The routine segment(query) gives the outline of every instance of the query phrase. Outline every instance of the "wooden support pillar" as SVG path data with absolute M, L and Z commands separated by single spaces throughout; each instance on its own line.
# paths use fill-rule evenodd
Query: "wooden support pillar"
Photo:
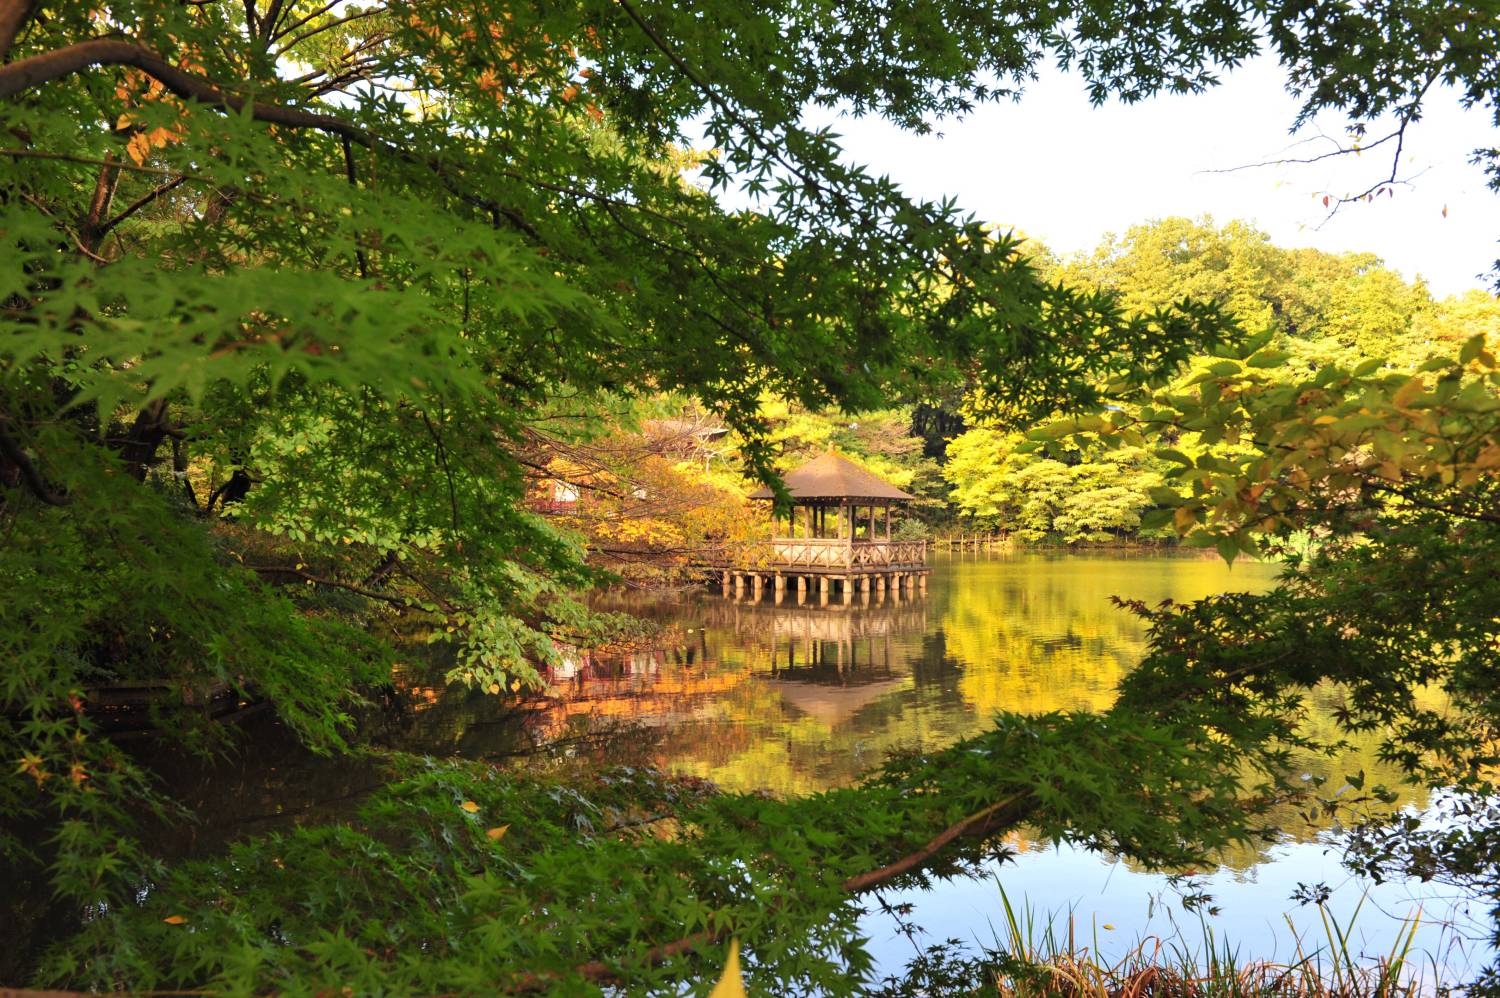
M 743 573 L 734 573 L 734 595 L 737 599 L 744 594 L 745 581 Z
M 760 573 L 754 573 L 751 575 L 752 583 L 752 598 L 758 602 L 761 598 L 764 579 Z
M 885 507 L 885 540 L 890 541 L 892 536 L 891 525 L 891 507 L 888 503 Z
M 842 587 L 843 601 L 845 605 L 849 605 L 852 601 L 853 593 L 852 577 L 847 575 L 843 577 Z
M 825 575 L 819 577 L 820 593 L 821 602 L 826 605 L 829 600 L 831 585 L 831 577 Z
M 925 596 L 927 592 L 928 575 L 924 573 L 918 577 L 919 593 Z

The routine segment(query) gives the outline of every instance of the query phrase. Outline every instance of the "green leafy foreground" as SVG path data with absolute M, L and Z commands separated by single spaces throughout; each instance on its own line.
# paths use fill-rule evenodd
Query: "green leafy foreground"
M 515 775 L 484 765 L 391 755 L 380 763 L 391 781 L 366 799 L 353 819 L 240 841 L 219 858 L 185 863 L 140 888 L 140 902 L 95 919 L 42 963 L 40 981 L 98 988 L 209 988 L 217 992 L 469 993 L 505 989 L 573 992 L 625 980 L 634 992 L 677 990 L 684 976 L 711 979 L 718 944 L 737 937 L 746 949 L 751 983 L 770 991 L 849 993 L 867 981 L 870 959 L 857 929 L 861 891 L 950 872 L 997 853 L 990 835 L 1023 819 L 1047 833 L 1165 865 L 1200 860 L 1204 850 L 1261 834 L 1257 816 L 1284 796 L 1275 755 L 1250 754 L 1134 708 L 1120 714 L 999 718 L 993 731 L 934 755 L 899 757 L 860 786 L 785 802 L 760 795 L 724 794 L 641 770 L 619 769 L 583 776 Z M 1261 720 L 1203 703 L 1181 712 L 1196 722 L 1207 714 L 1247 731 Z M 947 829 L 954 847 L 930 848 Z

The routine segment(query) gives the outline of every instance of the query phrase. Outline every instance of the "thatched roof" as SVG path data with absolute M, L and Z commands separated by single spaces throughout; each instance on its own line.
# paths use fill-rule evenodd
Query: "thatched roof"
M 784 476 L 784 484 L 794 500 L 816 502 L 856 500 L 880 502 L 909 502 L 915 498 L 839 455 L 828 451 Z M 769 488 L 763 487 L 750 494 L 751 499 L 771 499 L 774 495 Z

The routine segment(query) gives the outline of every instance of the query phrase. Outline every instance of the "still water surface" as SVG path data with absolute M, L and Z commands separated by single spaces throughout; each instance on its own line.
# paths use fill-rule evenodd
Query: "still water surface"
M 706 777 L 730 789 L 802 794 L 852 782 L 898 747 L 934 749 L 985 729 L 993 712 L 1104 709 L 1117 682 L 1144 654 L 1143 624 L 1110 598 L 1187 601 L 1230 590 L 1255 591 L 1272 585 L 1275 565 L 1172 556 L 1020 554 L 939 559 L 924 598 L 858 597 L 852 605 L 799 605 L 794 596 L 734 601 L 706 591 L 623 600 L 620 607 L 665 624 L 667 639 L 658 647 L 618 657 L 580 657 L 553 675 L 555 704 L 543 721 L 554 737 L 611 720 L 653 729 L 652 760 L 669 770 Z M 1288 817 L 1288 839 L 1264 850 L 1230 853 L 1198 882 L 1215 899 L 1216 915 L 1186 914 L 1162 875 L 1134 870 L 1120 860 L 1014 836 L 1017 859 L 993 870 L 994 880 L 955 880 L 885 899 L 912 905 L 921 943 L 955 938 L 969 945 L 992 945 L 1003 918 L 1000 890 L 1064 932 L 1071 917 L 1078 939 L 1116 957 L 1153 934 L 1201 950 L 1206 929 L 1248 958 L 1296 959 L 1288 915 L 1303 936 L 1303 954 L 1327 942 L 1318 911 L 1290 899 L 1299 884 L 1334 887 L 1330 910 L 1347 920 L 1365 898 L 1351 940 L 1370 956 L 1388 954 L 1406 918 L 1423 908 L 1418 944 L 1450 980 L 1483 963 L 1486 951 L 1463 938 L 1476 929 L 1444 891 L 1426 886 L 1360 883 L 1340 868 L 1335 834 Z M 872 913 L 865 922 L 884 973 L 897 971 L 915 952 L 892 918 Z M 1373 741 L 1342 760 L 1307 759 L 1307 771 L 1339 784 L 1342 774 L 1364 769 L 1372 782 L 1397 782 L 1375 759 Z M 1420 811 L 1428 801 L 1408 787 L 1399 804 Z M 1325 711 L 1313 723 L 1332 726 Z
M 555 676 L 554 691 L 571 701 L 567 711 L 665 728 L 657 760 L 668 768 L 708 778 L 730 789 L 803 793 L 851 783 L 898 747 L 938 748 L 986 729 L 994 712 L 1104 709 L 1111 704 L 1115 685 L 1145 651 L 1142 622 L 1111 604 L 1111 596 L 1185 601 L 1225 591 L 1265 589 L 1275 577 L 1274 566 L 1197 558 L 1016 555 L 936 561 L 926 597 L 857 597 L 853 605 L 797 603 L 795 597 L 734 600 L 703 590 L 623 602 L 620 607 L 669 625 L 672 637 L 667 646 L 614 659 L 578 661 Z

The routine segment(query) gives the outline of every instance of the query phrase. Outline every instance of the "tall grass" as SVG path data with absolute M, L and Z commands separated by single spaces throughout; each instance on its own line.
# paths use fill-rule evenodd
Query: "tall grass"
M 1446 994 L 1449 990 L 1433 960 L 1426 967 L 1413 958 L 1413 945 L 1421 919 L 1420 910 L 1405 919 L 1390 952 L 1372 960 L 1351 950 L 1351 935 L 1364 899 L 1344 923 L 1321 901 L 1317 906 L 1323 937 L 1311 948 L 1287 916 L 1287 924 L 1295 944 L 1295 958 L 1289 961 L 1247 960 L 1200 915 L 1200 942 L 1191 945 L 1181 934 L 1171 940 L 1149 935 L 1119 958 L 1104 958 L 1095 926 L 1088 927 L 1088 938 L 1082 940 L 1071 912 L 1062 931 L 1051 918 L 1041 919 L 1028 903 L 1018 909 L 1001 885 L 1004 922 L 996 931 L 988 980 L 973 994 L 997 994 L 1005 998 L 1288 998 L 1403 998 Z

